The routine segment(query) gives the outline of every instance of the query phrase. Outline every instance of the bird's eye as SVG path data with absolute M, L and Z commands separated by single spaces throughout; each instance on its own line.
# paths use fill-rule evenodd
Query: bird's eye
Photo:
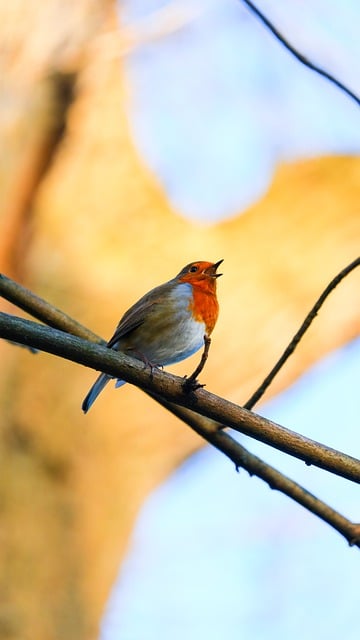
M 190 267 L 189 271 L 192 273 L 194 273 L 198 271 L 198 267 L 194 265 Z

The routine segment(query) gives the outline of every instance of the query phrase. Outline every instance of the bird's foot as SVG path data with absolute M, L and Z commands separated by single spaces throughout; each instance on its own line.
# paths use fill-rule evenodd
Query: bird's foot
M 136 358 L 144 363 L 144 369 L 149 368 L 150 368 L 150 375 L 152 379 L 153 375 L 154 370 L 159 369 L 163 369 L 163 365 L 159 363 L 154 363 L 149 360 L 146 355 L 139 351 L 133 348 L 129 348 L 127 351 L 132 353 L 130 354 L 136 357 Z
M 192 393 L 196 391 L 197 389 L 202 388 L 206 386 L 205 384 L 201 384 L 196 378 L 192 376 L 188 377 L 185 375 L 182 382 L 182 385 L 184 393 Z
M 146 362 L 144 359 L 144 367 L 145 369 L 148 368 L 150 369 L 150 378 L 153 379 L 154 370 L 158 370 L 163 369 L 163 365 L 157 363 L 153 363 L 147 359 L 146 358 Z

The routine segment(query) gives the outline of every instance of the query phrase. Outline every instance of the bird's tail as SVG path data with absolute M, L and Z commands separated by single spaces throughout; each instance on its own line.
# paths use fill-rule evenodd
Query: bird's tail
M 82 409 L 84 413 L 87 413 L 98 396 L 112 377 L 106 374 L 101 373 L 89 391 L 82 404 Z M 121 380 L 117 379 L 115 386 L 119 387 L 125 384 L 125 380 Z
M 82 409 L 85 414 L 90 408 L 100 393 L 104 388 L 111 378 L 111 377 L 103 373 L 99 375 L 99 376 L 89 391 L 82 404 Z

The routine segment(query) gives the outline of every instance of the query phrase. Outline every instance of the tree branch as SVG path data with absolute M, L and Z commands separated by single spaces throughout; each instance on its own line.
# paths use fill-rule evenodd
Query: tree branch
M 181 405 L 217 422 L 224 426 L 232 428 L 297 458 L 352 481 L 360 484 L 360 461 L 352 457 L 303 436 L 243 408 L 203 389 L 199 389 L 194 393 L 183 393 L 183 378 L 155 369 L 151 373 L 140 361 L 126 356 L 121 353 L 54 329 L 0 312 L 0 336 L 59 356 L 125 380 L 145 390 L 159 395 L 169 402 Z
M 322 293 L 306 317 L 300 328 L 295 335 L 287 347 L 278 361 L 260 386 L 250 398 L 243 406 L 250 411 L 263 395 L 279 371 L 296 348 L 302 338 L 316 316 L 328 296 L 343 279 L 353 270 L 360 265 L 360 256 L 351 263 L 335 276 Z
M 326 79 L 333 84 L 352 99 L 360 106 L 360 98 L 345 85 L 331 74 L 313 63 L 294 47 L 280 32 L 273 24 L 258 8 L 254 3 L 249 0 L 242 0 L 245 5 L 254 13 L 265 26 L 284 47 L 302 64 L 311 70 L 314 71 Z
M 223 431 L 224 425 L 199 415 L 188 409 L 171 403 L 153 392 L 147 391 L 149 395 L 190 426 L 202 437 L 232 460 L 237 468 L 242 467 L 247 470 L 250 475 L 255 475 L 267 483 L 272 488 L 280 491 L 336 529 L 349 543 L 360 547 L 360 525 L 350 521 L 322 501 L 266 463 L 248 451 L 228 434 Z M 68 316 L 20 285 L 0 274 L 0 293 L 4 297 L 39 319 L 49 323 L 58 328 L 87 339 L 95 343 L 106 344 L 101 338 Z
M 105 344 L 104 340 L 62 311 L 58 309 L 26 288 L 0 273 L 0 294 L 2 297 L 39 320 L 50 326 L 71 334 L 79 336 L 92 342 L 96 342 L 100 344 Z
M 234 462 L 237 470 L 242 466 L 251 476 L 255 475 L 267 483 L 271 489 L 277 490 L 286 495 L 330 525 L 346 538 L 350 545 L 357 545 L 360 549 L 360 524 L 353 523 L 312 494 L 300 485 L 292 480 L 258 457 L 251 453 L 243 446 L 222 430 L 223 425 L 209 420 L 183 407 L 177 406 L 169 403 L 159 396 L 149 393 L 148 394 L 188 425 L 208 442 L 223 453 Z

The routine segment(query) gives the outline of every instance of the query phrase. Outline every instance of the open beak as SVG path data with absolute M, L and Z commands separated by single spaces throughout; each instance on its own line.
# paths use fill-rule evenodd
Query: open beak
M 218 273 L 216 273 L 217 269 L 223 261 L 223 258 L 216 263 L 207 268 L 206 271 L 207 275 L 212 276 L 210 277 L 217 278 L 224 274 Z

